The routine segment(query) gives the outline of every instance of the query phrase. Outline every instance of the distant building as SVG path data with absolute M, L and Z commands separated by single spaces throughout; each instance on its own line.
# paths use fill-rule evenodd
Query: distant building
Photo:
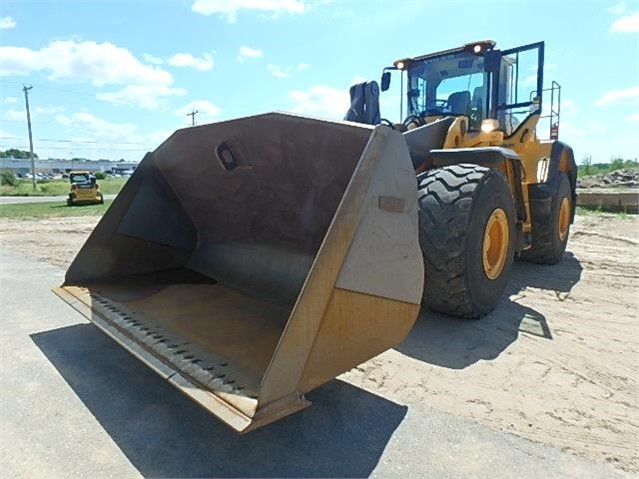
M 138 165 L 138 162 L 124 162 L 104 160 L 93 161 L 80 159 L 78 160 L 54 159 L 34 159 L 36 173 L 45 173 L 54 174 L 67 173 L 73 170 L 83 170 L 91 172 L 108 172 L 116 174 L 126 171 L 135 170 Z M 10 171 L 14 173 L 23 175 L 31 171 L 31 164 L 30 159 L 0 158 L 0 171 Z

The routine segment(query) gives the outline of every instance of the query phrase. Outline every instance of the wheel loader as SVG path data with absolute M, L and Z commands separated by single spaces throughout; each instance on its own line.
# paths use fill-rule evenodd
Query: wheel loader
M 560 262 L 574 215 L 576 168 L 571 148 L 557 140 L 559 107 L 551 107 L 551 140 L 541 141 L 536 129 L 542 115 L 544 43 L 500 51 L 492 41 L 481 41 L 438 53 L 399 60 L 383 71 L 380 90 L 388 90 L 392 74 L 399 77 L 408 112 L 402 124 L 380 119 L 377 82 L 354 86 L 347 121 L 329 121 L 282 113 L 271 113 L 178 130 L 154 151 L 147 154 L 70 265 L 63 285 L 53 291 L 163 378 L 238 432 L 248 432 L 309 406 L 304 394 L 404 340 L 422 308 L 475 319 L 492 310 L 503 293 L 514 257 L 546 264 Z

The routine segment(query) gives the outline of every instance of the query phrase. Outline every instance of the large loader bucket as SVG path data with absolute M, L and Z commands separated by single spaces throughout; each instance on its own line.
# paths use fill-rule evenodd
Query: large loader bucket
M 244 432 L 278 419 L 308 405 L 303 394 L 398 343 L 407 335 L 417 317 L 423 286 L 423 264 L 418 242 L 416 181 L 404 138 L 388 128 L 325 121 L 271 112 L 263 115 L 179 130 L 152 153 L 147 154 L 67 270 L 64 284 L 55 292 L 143 362 L 234 429 Z

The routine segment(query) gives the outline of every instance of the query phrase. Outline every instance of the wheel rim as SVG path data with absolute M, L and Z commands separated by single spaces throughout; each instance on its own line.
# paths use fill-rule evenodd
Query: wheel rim
M 558 225 L 559 237 L 562 242 L 567 238 L 570 221 L 570 202 L 568 198 L 564 197 L 561 204 L 560 209 L 558 221 Z
M 497 207 L 492 213 L 486 224 L 483 241 L 483 266 L 485 275 L 491 280 L 497 279 L 501 274 L 506 262 L 509 240 L 509 228 L 507 216 L 503 209 Z

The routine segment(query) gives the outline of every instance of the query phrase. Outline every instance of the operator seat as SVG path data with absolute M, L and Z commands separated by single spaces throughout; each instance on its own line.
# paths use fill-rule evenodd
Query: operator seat
M 484 96 L 484 88 L 483 86 L 479 86 L 474 89 L 472 97 L 472 107 L 475 108 L 479 109 L 480 111 L 483 110 Z
M 485 98 L 484 85 L 476 87 L 473 92 L 471 104 L 470 128 L 479 128 L 486 112 L 484 112 L 485 102 Z
M 458 92 L 455 92 L 449 95 L 448 100 L 448 104 L 451 114 L 462 115 L 467 115 L 470 108 L 470 104 L 471 98 L 469 91 L 462 91 Z

